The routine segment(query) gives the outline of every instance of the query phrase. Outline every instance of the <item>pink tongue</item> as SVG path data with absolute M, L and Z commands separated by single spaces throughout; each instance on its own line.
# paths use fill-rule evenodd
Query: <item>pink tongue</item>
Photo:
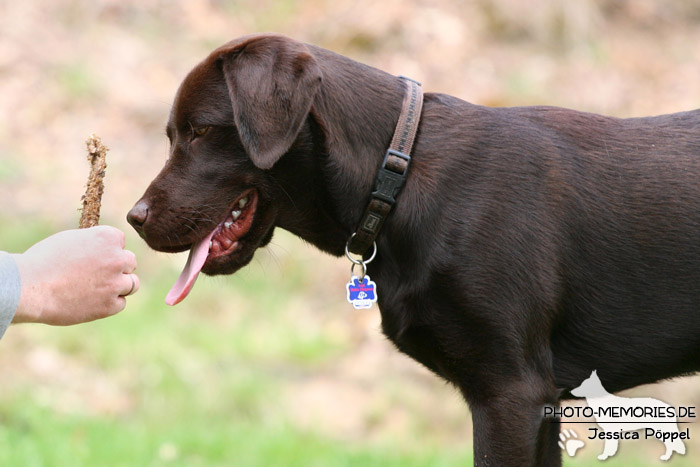
M 178 279 L 167 295 L 165 301 L 167 305 L 175 305 L 182 301 L 190 292 L 197 278 L 199 273 L 205 262 L 209 251 L 209 244 L 214 234 L 213 230 L 209 235 L 194 245 L 191 250 L 186 264 Z

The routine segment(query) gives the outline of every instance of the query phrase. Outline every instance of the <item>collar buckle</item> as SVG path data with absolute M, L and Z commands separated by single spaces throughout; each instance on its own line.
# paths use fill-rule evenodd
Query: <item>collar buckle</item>
M 392 149 L 388 149 L 385 155 L 382 165 L 377 174 L 375 190 L 372 194 L 372 197 L 383 201 L 392 205 L 396 203 L 396 197 L 404 184 L 407 177 L 408 169 L 411 160 L 410 156 Z

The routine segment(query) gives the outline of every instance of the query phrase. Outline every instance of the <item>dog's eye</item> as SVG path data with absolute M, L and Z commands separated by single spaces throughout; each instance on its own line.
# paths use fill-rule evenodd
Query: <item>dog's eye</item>
M 209 131 L 211 127 L 207 126 L 203 126 L 205 127 L 200 127 L 193 129 L 193 139 L 203 136 Z

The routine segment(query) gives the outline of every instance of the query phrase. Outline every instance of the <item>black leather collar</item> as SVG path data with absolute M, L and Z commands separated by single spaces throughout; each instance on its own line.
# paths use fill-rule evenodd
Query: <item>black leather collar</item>
M 384 222 L 396 201 L 396 197 L 405 183 L 411 160 L 410 155 L 420 119 L 423 101 L 423 91 L 420 83 L 405 77 L 399 76 L 406 83 L 407 91 L 404 97 L 402 109 L 391 144 L 385 155 L 375 181 L 375 189 L 357 230 L 350 238 L 348 242 L 349 251 L 356 254 L 364 255 L 374 243 Z

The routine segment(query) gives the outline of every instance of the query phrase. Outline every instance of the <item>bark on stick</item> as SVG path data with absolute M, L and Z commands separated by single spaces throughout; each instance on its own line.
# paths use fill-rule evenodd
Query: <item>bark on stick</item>
M 103 181 L 106 167 L 106 153 L 109 149 L 103 145 L 100 137 L 93 134 L 86 140 L 88 155 L 88 160 L 91 164 L 91 168 L 87 183 L 86 191 L 82 198 L 82 210 L 79 224 L 79 228 L 88 228 L 98 225 L 100 216 L 101 200 L 104 189 Z

